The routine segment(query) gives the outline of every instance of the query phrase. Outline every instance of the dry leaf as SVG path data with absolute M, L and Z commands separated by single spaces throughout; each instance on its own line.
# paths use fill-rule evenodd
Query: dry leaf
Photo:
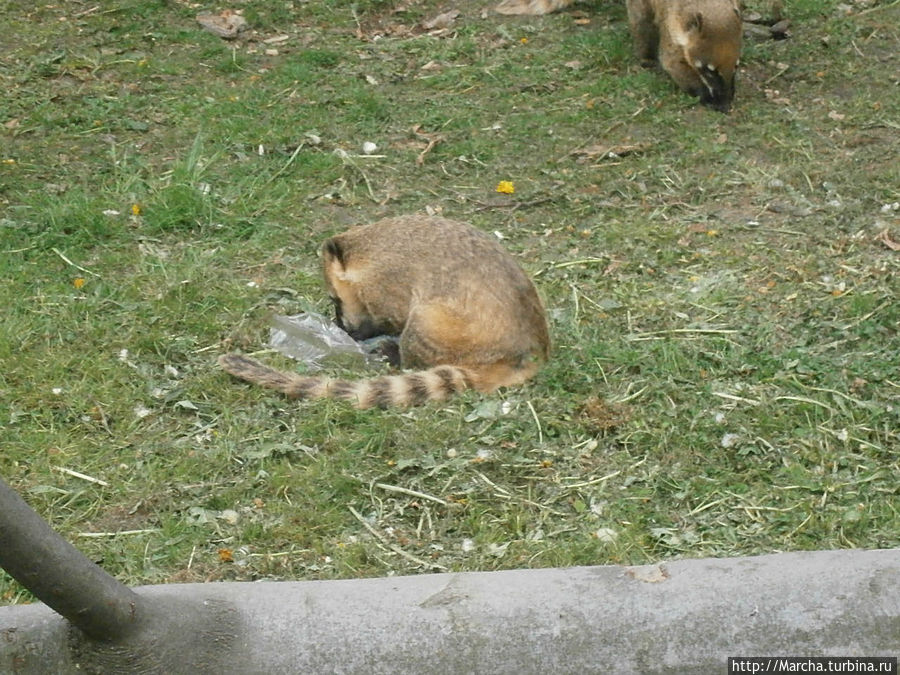
M 416 158 L 416 165 L 420 166 L 424 164 L 425 157 L 434 147 L 438 143 L 444 140 L 444 136 L 438 133 L 431 133 L 422 131 L 420 125 L 416 125 L 412 128 L 412 132 L 418 137 L 425 139 L 427 142 L 424 148 Z
M 619 427 L 630 419 L 631 415 L 630 409 L 620 404 L 610 403 L 598 396 L 591 396 L 583 402 L 579 409 L 579 420 L 593 432 L 598 433 L 607 431 Z
M 644 565 L 646 566 L 632 567 L 627 569 L 625 574 L 638 581 L 642 581 L 646 583 L 659 583 L 667 580 L 670 576 L 664 566 L 660 565 Z
M 900 242 L 897 242 L 891 239 L 887 229 L 884 229 L 880 234 L 876 236 L 876 241 L 878 241 L 884 245 L 889 249 L 893 251 L 900 251 Z
M 422 27 L 426 30 L 437 30 L 449 28 L 460 14 L 459 10 L 451 10 L 440 14 L 429 20 L 422 23 Z
M 206 30 L 224 39 L 235 39 L 241 32 L 245 31 L 248 27 L 246 19 L 242 16 L 233 10 L 227 9 L 218 14 L 198 14 L 196 17 L 197 22 Z
M 616 158 L 644 151 L 650 147 L 651 143 L 635 143 L 631 144 L 597 144 L 578 149 L 569 154 L 578 156 L 578 162 L 588 161 L 597 159 Z

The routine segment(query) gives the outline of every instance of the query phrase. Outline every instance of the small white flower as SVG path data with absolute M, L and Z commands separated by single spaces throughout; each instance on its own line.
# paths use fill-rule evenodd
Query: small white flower
M 471 552 L 475 549 L 475 545 L 472 539 L 467 538 L 462 540 L 461 544 L 461 548 L 462 552 L 467 553 Z
M 151 410 L 140 404 L 134 407 L 134 413 L 137 418 L 142 419 L 150 415 L 151 414 Z
M 607 543 L 611 543 L 615 542 L 618 536 L 617 532 L 611 528 L 599 528 L 594 534 L 600 542 Z
M 739 443 L 740 439 L 740 435 L 733 433 L 727 433 L 723 435 L 720 443 L 723 448 L 731 448 L 735 446 Z
M 379 148 L 375 143 L 370 141 L 367 141 L 362 144 L 362 149 L 363 153 L 368 155 L 373 153 Z
M 51 390 L 54 395 L 60 395 L 63 393 L 63 389 L 60 387 L 55 387 Z

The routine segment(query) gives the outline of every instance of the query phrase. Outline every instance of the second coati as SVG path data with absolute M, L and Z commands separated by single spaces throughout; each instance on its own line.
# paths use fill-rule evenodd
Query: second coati
M 626 0 L 628 20 L 637 56 L 645 66 L 652 66 L 658 61 L 682 90 L 700 98 L 701 103 L 726 113 L 731 107 L 735 90 L 735 73 L 740 54 L 742 37 L 741 15 L 737 0 Z M 504 0 L 495 8 L 498 13 L 541 15 L 561 9 L 573 4 L 576 0 Z
M 278 371 L 240 354 L 224 354 L 218 359 L 222 368 L 232 375 L 278 391 L 292 398 L 335 398 L 347 400 L 359 408 L 421 405 L 469 388 L 488 393 L 502 386 L 520 384 L 532 377 L 549 355 L 550 340 L 545 312 L 534 285 L 514 259 L 496 240 L 467 224 L 439 217 L 402 216 L 355 228 L 326 240 L 322 248 L 322 264 L 326 287 L 335 307 L 336 322 L 357 341 L 378 335 L 399 336 L 399 365 L 417 371 L 354 381 Z
M 737 0 L 627 0 L 628 18 L 637 56 L 645 66 L 653 66 L 657 60 L 683 91 L 698 97 L 702 103 L 722 112 L 730 111 L 735 91 L 735 74 L 740 55 L 742 36 L 741 15 Z

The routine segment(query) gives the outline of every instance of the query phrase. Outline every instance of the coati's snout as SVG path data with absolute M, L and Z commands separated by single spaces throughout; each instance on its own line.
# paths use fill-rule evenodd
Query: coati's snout
M 324 278 L 334 308 L 335 324 L 356 340 L 364 340 L 380 335 L 396 333 L 396 326 L 389 321 L 373 314 L 367 306 L 360 292 L 359 281 L 354 274 L 347 269 L 348 261 L 347 254 L 335 239 L 330 239 L 325 242 L 322 253 Z
M 700 98 L 701 103 L 721 112 L 726 113 L 730 111 L 735 93 L 735 75 L 733 71 L 729 76 L 725 76 L 713 65 L 699 62 L 695 64 L 698 78 L 701 84 L 692 94 Z

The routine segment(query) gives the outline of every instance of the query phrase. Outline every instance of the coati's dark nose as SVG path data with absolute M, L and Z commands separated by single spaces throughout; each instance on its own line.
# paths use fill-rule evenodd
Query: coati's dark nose
M 711 65 L 698 67 L 698 73 L 703 84 L 699 93 L 701 103 L 721 112 L 726 113 L 730 111 L 735 91 L 734 76 L 727 80 Z

